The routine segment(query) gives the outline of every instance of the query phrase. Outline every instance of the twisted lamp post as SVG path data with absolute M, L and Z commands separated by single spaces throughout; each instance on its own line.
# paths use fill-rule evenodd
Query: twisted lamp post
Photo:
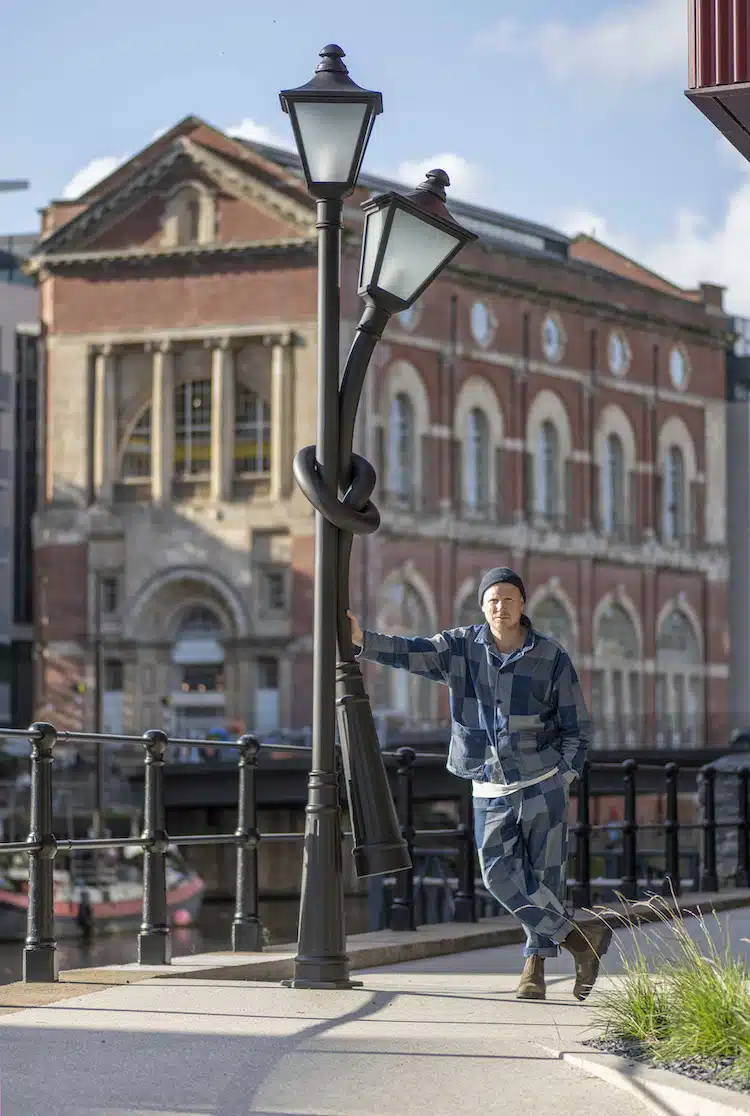
M 348 617 L 350 553 L 354 535 L 376 532 L 381 518 L 370 498 L 377 477 L 371 464 L 352 450 L 356 413 L 369 360 L 392 314 L 408 308 L 464 245 L 477 237 L 454 222 L 445 205 L 448 177 L 443 170 L 430 171 L 425 182 L 412 194 L 384 193 L 364 202 L 365 221 L 358 290 L 366 305 L 339 384 L 340 284 L 343 199 L 354 191 L 375 118 L 382 110 L 382 94 L 360 88 L 349 77 L 340 46 L 325 46 L 313 78 L 306 85 L 280 93 L 282 110 L 289 114 L 309 193 L 317 199 L 318 279 L 317 445 L 301 448 L 294 460 L 295 480 L 315 509 L 314 636 L 312 767 L 309 778 L 298 943 L 294 978 L 285 983 L 296 987 L 349 988 L 360 982 L 350 981 L 345 934 L 340 815 L 334 729 L 338 726 L 354 841 L 355 870 L 360 877 L 412 869 L 411 859 L 400 831 L 368 697 L 353 648 Z

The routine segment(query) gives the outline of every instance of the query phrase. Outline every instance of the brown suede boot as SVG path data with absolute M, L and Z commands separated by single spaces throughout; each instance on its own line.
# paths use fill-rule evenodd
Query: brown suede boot
M 561 944 L 567 950 L 574 956 L 576 975 L 573 993 L 579 1001 L 585 1000 L 591 991 L 599 973 L 600 961 L 605 954 L 611 943 L 613 932 L 611 927 L 603 923 L 588 926 L 584 929 L 574 922 L 574 929 Z
M 544 957 L 537 954 L 531 954 L 526 960 L 521 980 L 517 990 L 517 998 L 528 1000 L 544 1000 L 546 996 L 546 989 L 544 977 Z

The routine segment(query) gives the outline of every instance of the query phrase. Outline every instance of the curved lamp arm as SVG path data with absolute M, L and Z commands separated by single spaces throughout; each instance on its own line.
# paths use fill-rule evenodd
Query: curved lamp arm
M 364 515 L 371 508 L 380 524 L 379 512 L 370 499 L 377 477 L 371 465 L 352 451 L 355 423 L 363 385 L 373 352 L 391 316 L 387 311 L 368 305 L 361 318 L 346 362 L 339 393 L 339 483 L 345 502 Z M 349 621 L 346 614 L 349 604 L 349 580 L 350 560 L 354 534 L 368 531 L 341 530 L 339 537 L 338 570 L 337 624 L 340 661 L 352 662 L 355 657 Z M 367 466 L 366 484 L 362 466 Z
M 370 499 L 377 477 L 371 464 L 352 450 L 355 422 L 364 379 L 374 350 L 391 315 L 369 304 L 361 319 L 348 356 L 339 391 L 339 471 L 337 489 L 345 493 L 342 499 L 322 483 L 313 446 L 304 447 L 294 458 L 294 473 L 298 484 L 312 505 L 338 529 L 337 583 L 331 596 L 335 601 L 339 658 L 336 667 L 337 724 L 354 840 L 353 857 L 358 877 L 412 870 L 411 857 L 398 820 L 382 757 L 370 701 L 364 687 L 360 664 L 356 662 L 348 617 L 350 553 L 354 534 L 374 533 L 380 523 L 380 514 Z

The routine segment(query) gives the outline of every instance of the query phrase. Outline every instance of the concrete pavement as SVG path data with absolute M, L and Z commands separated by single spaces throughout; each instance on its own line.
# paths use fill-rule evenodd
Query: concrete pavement
M 3 1116 L 301 1116 L 453 1116 L 468 1110 L 490 1113 L 526 1109 L 563 1116 L 631 1116 L 648 1111 L 642 1101 L 562 1060 L 552 1051 L 572 1045 L 589 1024 L 591 1009 L 573 1001 L 571 973 L 553 979 L 547 1002 L 540 1004 L 515 1001 L 519 948 L 513 946 L 514 972 L 508 973 L 507 948 L 429 959 L 358 973 L 365 987 L 345 992 L 302 991 L 262 982 L 156 979 L 109 987 L 42 1007 L 17 1011 L 0 1018 L 0 1066 Z
M 372 936 L 355 936 L 350 944 L 364 988 L 345 992 L 314 992 L 281 988 L 274 968 L 288 964 L 289 949 L 234 957 L 224 954 L 179 958 L 170 971 L 117 967 L 67 972 L 59 985 L 10 985 L 0 990 L 0 1084 L 3 1116 L 267 1116 L 362 1116 L 383 1112 L 391 1116 L 453 1116 L 471 1106 L 492 1114 L 524 1103 L 538 1112 L 576 1116 L 644 1113 L 714 1116 L 750 1111 L 750 1097 L 633 1066 L 579 1046 L 589 1035 L 598 992 L 621 969 L 620 958 L 635 952 L 635 935 L 620 929 L 606 960 L 606 974 L 585 1006 L 572 999 L 572 959 L 565 954 L 547 964 L 548 1000 L 543 1004 L 517 1002 L 514 994 L 522 961 L 518 944 L 479 949 L 477 935 L 503 936 L 502 926 L 453 927 L 460 940 L 432 941 L 439 927 L 391 937 L 394 953 L 422 949 L 424 957 L 384 966 L 386 946 Z M 706 923 L 717 945 L 727 936 L 733 952 L 750 956 L 750 910 L 727 910 Z M 669 948 L 670 928 L 657 923 L 638 932 L 638 942 L 649 957 Z M 698 920 L 685 921 L 693 937 L 703 936 Z

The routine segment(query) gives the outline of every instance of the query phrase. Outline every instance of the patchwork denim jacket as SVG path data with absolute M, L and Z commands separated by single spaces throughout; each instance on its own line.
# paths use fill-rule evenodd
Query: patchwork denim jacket
M 508 784 L 542 775 L 556 767 L 571 781 L 583 771 L 592 726 L 575 669 L 565 649 L 554 639 L 535 630 L 525 616 L 521 619 L 527 631 L 525 644 L 502 663 L 487 623 L 447 630 L 429 638 L 388 635 L 364 630 L 362 648 L 357 657 L 409 672 L 449 686 L 452 728 L 447 768 L 457 776 L 478 781 Z

